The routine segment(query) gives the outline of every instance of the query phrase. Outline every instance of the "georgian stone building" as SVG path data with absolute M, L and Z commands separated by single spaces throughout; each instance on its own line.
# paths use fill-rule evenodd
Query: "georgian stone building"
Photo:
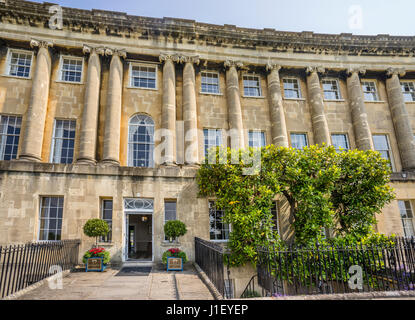
M 178 219 L 186 223 L 189 231 L 180 241 L 180 246 L 194 259 L 194 236 L 213 241 L 225 241 L 230 228 L 220 223 L 221 212 L 215 209 L 213 201 L 198 197 L 195 174 L 208 146 L 227 145 L 230 130 L 239 134 L 239 147 L 270 145 L 300 147 L 324 143 L 347 149 L 379 150 L 389 160 L 394 171 L 391 180 L 398 198 L 378 216 L 377 231 L 387 234 L 410 235 L 414 234 L 412 206 L 415 202 L 415 57 L 415 37 L 334 35 L 245 29 L 229 25 L 219 26 L 172 18 L 160 19 L 130 16 L 125 13 L 64 8 L 62 29 L 50 22 L 58 11 L 50 10 L 52 4 L 7 0 L 0 3 L 0 244 L 42 240 L 83 239 L 81 251 L 89 249 L 93 241 L 83 235 L 82 226 L 90 218 L 104 218 L 112 225 L 112 232 L 101 244 L 111 250 L 115 261 L 134 259 L 160 260 L 163 251 L 172 246 L 164 239 L 163 226 L 166 220 Z M 280 233 L 285 238 L 292 234 L 286 202 L 276 199 L 275 212 Z

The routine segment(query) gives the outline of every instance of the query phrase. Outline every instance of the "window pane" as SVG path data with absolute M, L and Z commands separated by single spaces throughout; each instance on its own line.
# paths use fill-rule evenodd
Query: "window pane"
M 52 241 L 61 240 L 62 219 L 63 207 L 63 197 L 44 197 L 41 199 L 40 218 L 40 229 L 39 240 L 45 240 Z
M 221 210 L 217 210 L 216 207 L 215 202 L 210 201 L 209 204 L 209 209 L 210 231 L 210 239 L 213 240 L 228 240 L 229 238 L 230 228 L 229 224 L 224 223 L 222 219 L 224 214 L 225 213 Z
M 137 167 L 154 167 L 154 124 L 153 120 L 149 117 L 145 115 L 135 115 L 130 121 L 129 127 L 128 148 L 128 166 Z
M 201 76 L 202 78 L 201 84 L 202 92 L 205 93 L 219 93 L 219 74 L 215 73 L 202 72 Z
M 265 134 L 266 133 L 262 132 L 249 131 L 249 147 L 256 148 L 261 148 L 266 146 L 265 139 Z
M 76 120 L 56 120 L 54 133 L 53 140 L 53 154 L 52 163 L 73 164 L 73 158 L 75 141 L 76 127 Z
M 305 147 L 308 146 L 307 135 L 305 134 L 291 134 L 291 143 L 293 148 L 301 150 Z
M 346 151 L 349 150 L 349 146 L 348 139 L 346 134 L 333 134 L 332 137 L 332 143 L 334 147 L 335 147 L 337 151 L 346 150 Z
M 0 160 L 13 160 L 17 158 L 17 153 L 20 136 L 21 122 L 21 117 L 0 115 Z
M 135 65 L 137 66 L 132 66 L 131 71 L 131 86 L 139 88 L 150 89 L 155 89 L 156 87 L 156 69 L 155 67 L 147 66 L 139 66 Z

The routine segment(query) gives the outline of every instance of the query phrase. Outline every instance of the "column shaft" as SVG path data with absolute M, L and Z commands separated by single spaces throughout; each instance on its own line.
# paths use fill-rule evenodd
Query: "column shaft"
M 280 85 L 279 68 L 273 67 L 267 78 L 268 82 L 269 104 L 270 111 L 272 130 L 272 143 L 277 146 L 285 147 L 289 147 L 288 137 L 286 123 L 285 115 Z
M 176 162 L 176 90 L 175 69 L 174 62 L 170 59 L 166 59 L 163 69 L 163 93 L 162 116 L 162 128 L 164 132 L 162 139 L 164 139 L 165 146 L 164 155 L 164 164 L 169 165 L 174 165 Z
M 386 84 L 392 118 L 394 124 L 396 137 L 400 153 L 403 170 L 415 170 L 415 145 L 414 134 L 409 120 L 409 116 L 406 108 L 398 74 L 394 73 L 390 78 L 386 80 Z
M 245 148 L 243 124 L 240 97 L 238 73 L 235 65 L 231 64 L 229 68 L 226 73 L 226 78 L 228 109 L 229 125 L 231 140 L 231 147 L 237 147 L 241 149 Z M 236 138 L 239 141 L 236 144 Z
M 78 158 L 78 162 L 83 163 L 92 164 L 96 164 L 96 146 L 98 123 L 99 101 L 100 84 L 101 74 L 101 69 L 100 58 L 94 49 L 90 55 L 88 65 L 86 89 L 85 90 L 85 101 L 82 119 L 80 135 L 80 146 Z
M 123 69 L 123 65 L 119 55 L 114 53 L 111 60 L 109 77 L 107 99 L 105 122 L 104 145 L 103 162 L 110 164 L 119 165 L 120 143 L 121 110 L 122 102 L 122 89 Z
M 23 140 L 19 159 L 30 161 L 41 161 L 43 139 L 49 92 L 51 71 L 51 58 L 47 44 L 39 47 L 36 63 L 29 106 L 26 115 L 26 120 Z
M 186 62 L 183 73 L 183 111 L 184 129 L 185 141 L 184 146 L 185 154 L 185 163 L 191 165 L 199 163 L 198 158 L 198 146 L 197 123 L 197 107 L 196 102 L 195 79 L 195 72 L 193 62 Z
M 307 84 L 309 99 L 311 105 L 312 127 L 313 125 L 314 140 L 315 144 L 322 145 L 323 143 L 326 145 L 331 145 L 331 140 L 327 120 L 325 115 L 323 98 L 322 96 L 320 82 L 318 72 L 316 70 L 310 71 L 307 76 Z
M 351 112 L 352 120 L 355 136 L 356 145 L 358 149 L 363 150 L 374 150 L 373 141 L 371 132 L 368 121 L 368 117 L 366 111 L 364 102 L 364 98 L 362 90 L 359 76 L 358 71 L 349 72 L 349 76 L 347 80 L 348 96 L 349 94 Z

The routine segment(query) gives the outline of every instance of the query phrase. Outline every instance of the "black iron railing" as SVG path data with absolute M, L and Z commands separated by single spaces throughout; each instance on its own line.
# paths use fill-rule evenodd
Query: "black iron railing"
M 232 293 L 232 289 L 229 288 L 230 284 L 229 277 L 229 266 L 226 266 L 228 271 L 228 280 L 227 278 L 228 285 L 225 285 L 225 270 L 224 272 L 225 264 L 224 262 L 226 253 L 222 246 L 199 238 L 195 238 L 195 261 L 199 266 L 206 274 L 214 285 L 224 298 L 231 298 Z
M 328 294 L 360 292 L 387 291 L 415 290 L 415 239 L 398 238 L 394 244 L 366 246 L 322 246 L 317 244 L 309 248 L 290 246 L 282 251 L 275 248 L 258 248 L 258 283 L 265 291 L 267 296 Z
M 0 297 L 3 298 L 19 291 L 27 287 L 48 277 L 60 269 L 63 271 L 73 268 L 78 262 L 80 240 L 65 240 L 64 241 L 31 243 L 19 245 L 0 246 Z M 52 266 L 58 266 L 53 271 L 51 271 Z

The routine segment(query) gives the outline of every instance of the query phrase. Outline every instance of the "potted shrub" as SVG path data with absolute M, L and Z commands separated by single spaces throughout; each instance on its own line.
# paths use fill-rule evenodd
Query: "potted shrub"
M 162 260 L 163 264 L 167 265 L 167 270 L 170 271 L 170 270 L 181 271 L 183 270 L 183 265 L 188 261 L 186 253 L 178 248 L 171 248 L 163 253 Z
M 86 266 L 86 271 L 104 271 L 107 265 L 110 260 L 110 253 L 103 248 L 98 248 L 98 238 L 102 236 L 106 236 L 109 232 L 109 227 L 106 221 L 99 219 L 92 219 L 87 221 L 83 228 L 84 234 L 90 237 L 95 238 L 95 247 L 89 250 L 84 254 L 83 261 Z
M 176 241 L 178 237 L 183 236 L 187 233 L 187 229 L 185 224 L 182 222 L 178 220 L 170 220 L 172 221 L 167 221 L 165 225 L 164 226 L 164 231 L 167 238 L 172 242 Z

